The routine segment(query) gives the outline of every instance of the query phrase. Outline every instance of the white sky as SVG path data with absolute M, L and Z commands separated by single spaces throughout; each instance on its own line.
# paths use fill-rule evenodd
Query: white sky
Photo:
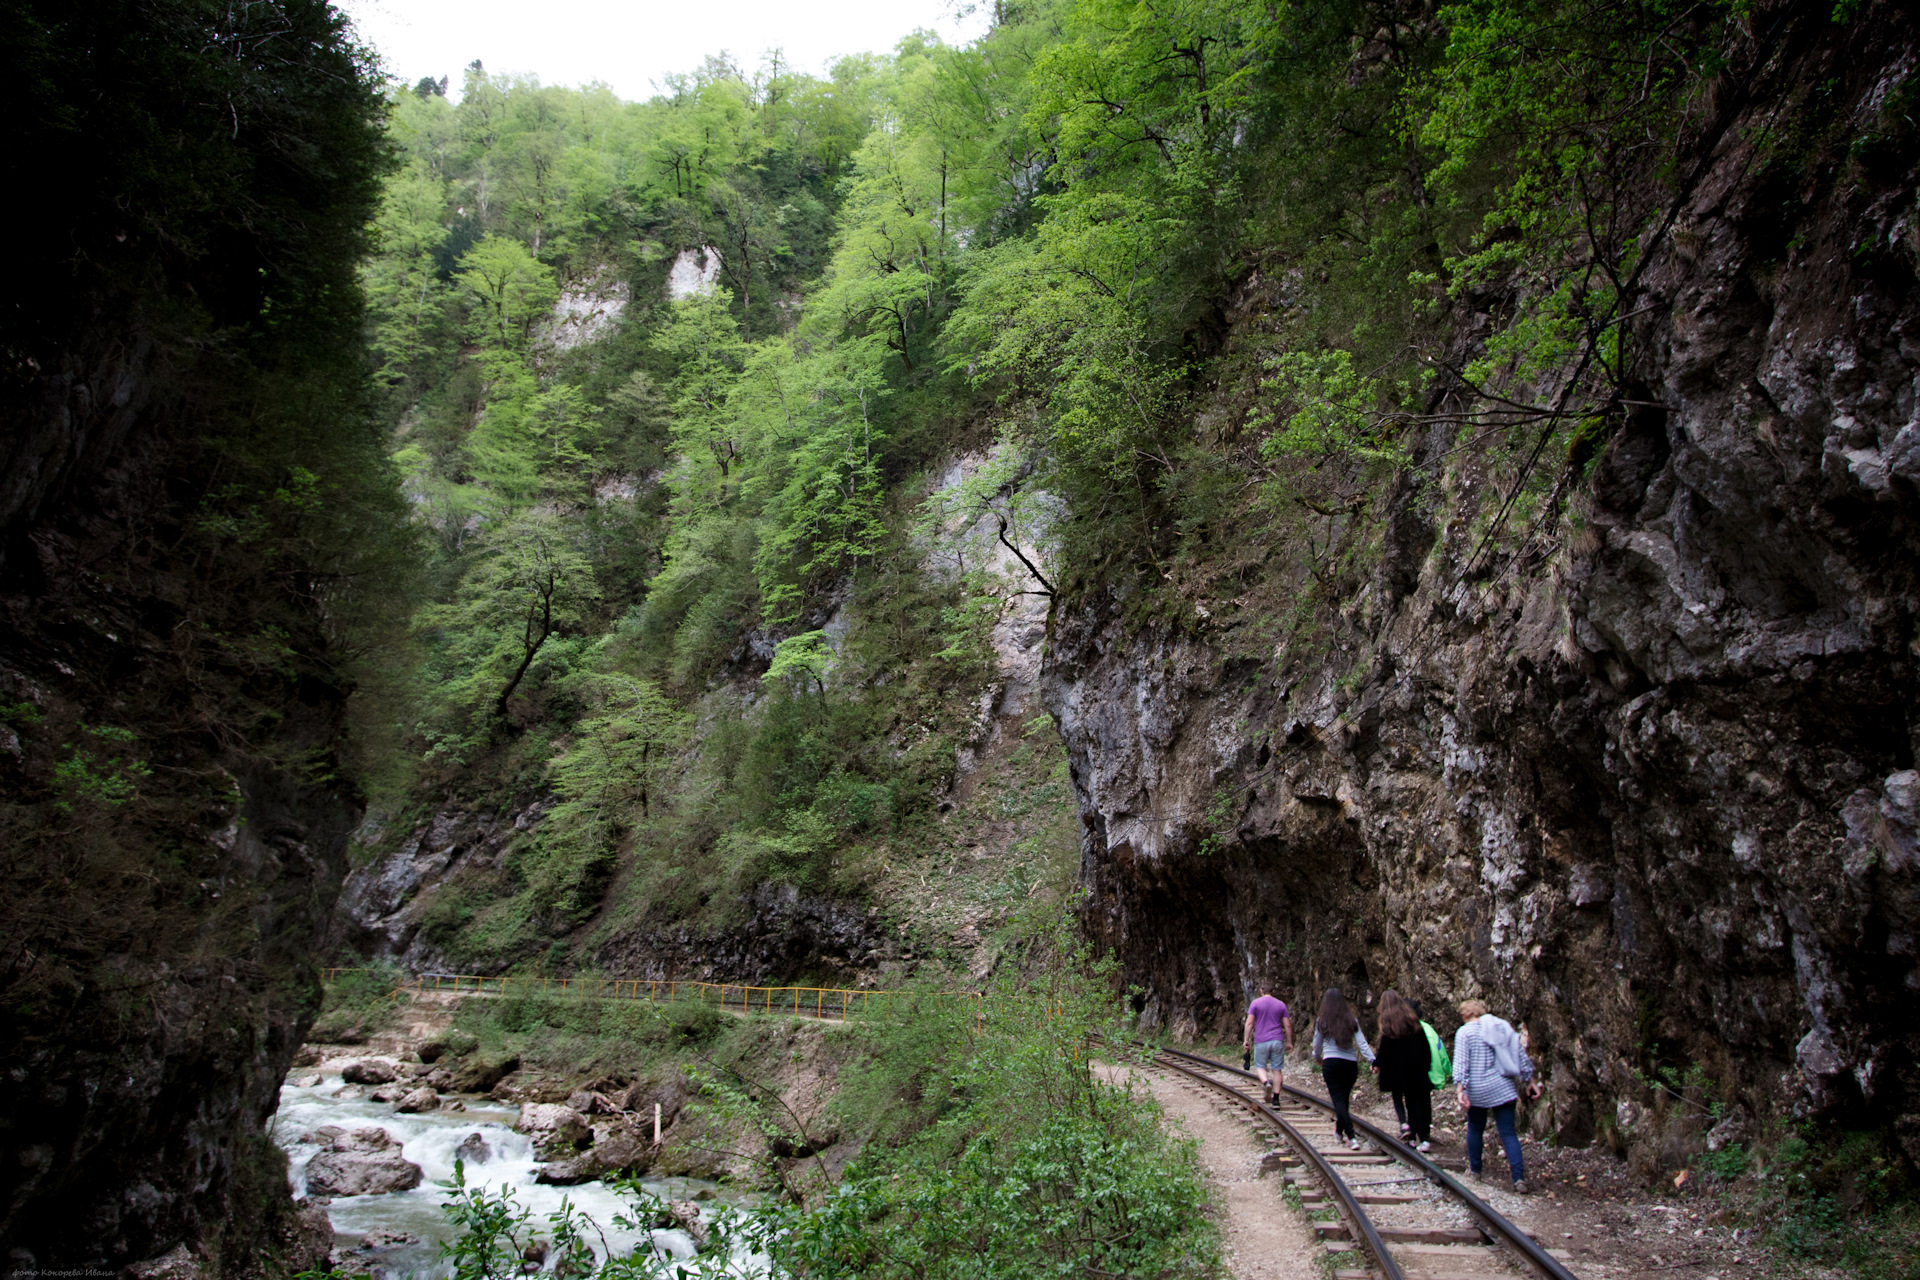
M 988 6 L 965 0 L 336 0 L 381 55 L 388 72 L 409 85 L 423 76 L 449 77 L 449 93 L 457 98 L 463 68 L 478 57 L 490 72 L 533 73 L 545 84 L 578 85 L 599 79 L 625 100 L 650 98 L 663 75 L 694 70 L 709 53 L 728 52 L 750 72 L 768 49 L 780 48 L 794 69 L 817 73 L 845 53 L 889 51 L 898 39 L 916 28 L 933 29 L 949 42 L 962 43 L 986 31 Z

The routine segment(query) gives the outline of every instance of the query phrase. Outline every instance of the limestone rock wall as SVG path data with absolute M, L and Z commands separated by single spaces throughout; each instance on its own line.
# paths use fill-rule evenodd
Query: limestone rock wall
M 1575 520 L 1470 574 L 1479 534 L 1467 526 L 1488 481 L 1447 429 L 1417 443 L 1374 581 L 1319 631 L 1258 654 L 1224 627 L 1128 629 L 1119 599 L 1087 596 L 1063 603 L 1043 682 L 1068 743 L 1083 818 L 1087 924 L 1145 988 L 1142 1018 L 1188 1035 L 1233 1025 L 1257 973 L 1308 1005 L 1330 984 L 1368 1003 L 1389 985 L 1416 996 L 1443 1031 L 1458 1024 L 1447 1005 L 1473 994 L 1528 1025 L 1551 1088 L 1532 1123 L 1576 1142 L 1603 1136 L 1649 1157 L 1698 1138 L 1709 1098 L 1731 1108 L 1728 1131 L 1771 1113 L 1893 1119 L 1910 1156 L 1920 1158 L 1916 929 L 1920 927 L 1920 773 L 1915 772 L 1920 452 L 1920 246 L 1913 131 L 1888 135 L 1881 104 L 1910 90 L 1917 49 L 1908 19 L 1886 8 L 1797 48 L 1785 84 L 1731 129 L 1650 270 L 1637 328 L 1644 394 L 1575 499 Z M 1879 142 L 1869 161 L 1827 151 L 1788 168 L 1757 152 L 1764 115 L 1784 129 L 1814 84 L 1845 86 L 1841 118 Z M 1688 1104 L 1649 1084 L 1662 1068 L 1691 1078 Z

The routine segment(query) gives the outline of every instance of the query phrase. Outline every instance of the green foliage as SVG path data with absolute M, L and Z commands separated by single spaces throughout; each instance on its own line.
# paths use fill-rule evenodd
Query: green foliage
M 63 811 L 72 812 L 76 805 L 120 806 L 138 796 L 140 782 L 153 773 L 146 760 L 129 756 L 128 749 L 139 740 L 132 731 L 119 727 L 81 725 L 83 736 L 93 745 L 91 749 L 71 744 L 64 758 L 53 766 L 52 787 L 61 798 L 54 803 Z
M 824 678 L 833 657 L 824 630 L 815 630 L 794 636 L 780 642 L 762 679 L 766 681 L 786 681 L 792 692 L 824 691 Z
M 1114 591 L 1130 618 L 1193 627 L 1266 602 L 1305 646 L 1370 577 L 1391 513 L 1443 500 L 1411 461 L 1436 425 L 1485 455 L 1486 509 L 1459 512 L 1478 572 L 1525 527 L 1550 527 L 1614 424 L 1631 355 L 1621 318 L 1686 173 L 1678 160 L 1739 19 L 1731 6 L 1592 5 L 1585 0 L 1469 0 L 1403 24 L 1351 0 L 1276 7 L 1240 0 L 1061 0 L 1006 9 L 965 49 L 919 35 L 815 77 L 714 58 L 641 103 L 471 71 L 458 107 L 436 92 L 397 94 L 389 133 L 403 160 L 376 220 L 381 248 L 366 270 L 399 467 L 434 550 L 432 596 L 415 612 L 419 685 L 405 722 L 427 782 L 552 791 L 554 814 L 497 869 L 442 888 L 434 927 L 496 960 L 564 961 L 597 893 L 617 882 L 630 897 L 611 915 L 721 916 L 763 880 L 854 893 L 872 853 L 913 829 L 996 668 L 991 636 L 1013 594 Z M 568 320 L 619 297 L 618 320 L 577 342 Z M 986 461 L 929 496 L 928 476 L 992 441 Z M 1028 561 L 1015 570 L 971 563 L 982 532 Z M 666 297 L 674 263 L 707 263 L 716 282 Z M 1463 354 L 1450 342 L 1465 311 L 1487 317 L 1484 340 Z M 609 690 L 645 687 L 652 712 L 616 715 Z M 660 738 L 669 704 L 688 727 Z
M 1770 1243 L 1793 1258 L 1840 1269 L 1864 1280 L 1888 1280 L 1912 1274 L 1920 1259 L 1920 1204 L 1916 1204 L 1915 1189 L 1885 1132 L 1848 1132 L 1816 1138 L 1790 1135 L 1776 1145 L 1761 1174 L 1760 1207 Z
M 1698 1159 L 1698 1166 L 1715 1179 L 1732 1180 L 1746 1175 L 1752 1167 L 1752 1156 L 1741 1143 L 1731 1143 L 1716 1152 L 1707 1152 Z
M 1345 454 L 1371 462 L 1404 463 L 1404 453 L 1393 445 L 1391 433 L 1377 426 L 1382 389 L 1377 381 L 1355 372 L 1350 351 L 1335 350 L 1323 353 L 1285 352 L 1269 360 L 1270 376 L 1261 381 L 1261 390 L 1282 406 L 1278 413 L 1264 409 L 1249 417 L 1249 427 L 1257 427 L 1285 413 L 1282 428 L 1265 437 L 1259 448 L 1263 458 L 1300 457 L 1322 462 Z
M 1118 1034 L 1128 1021 L 1126 1008 L 1110 994 L 1111 964 L 1093 964 L 1061 925 L 1048 940 L 1059 959 L 997 981 L 986 1004 L 925 989 L 855 1020 L 856 1045 L 834 1105 L 838 1124 L 859 1127 L 866 1145 L 844 1179 L 810 1209 L 775 1201 L 722 1220 L 710 1246 L 674 1271 L 649 1249 L 599 1264 L 598 1277 L 721 1276 L 735 1250 L 768 1253 L 784 1274 L 796 1277 L 1115 1275 L 1195 1278 L 1216 1275 L 1218 1249 L 1192 1144 L 1164 1136 L 1152 1101 L 1102 1081 L 1091 1068 L 1089 1034 Z M 753 1024 L 724 1017 L 705 1004 L 697 1026 L 675 1007 L 519 996 L 465 1004 L 456 1017 L 486 1041 L 503 1030 L 548 1053 L 555 1033 L 575 1030 L 591 1005 L 599 1009 L 595 1034 L 631 1045 L 637 1024 L 674 1029 L 674 1044 L 706 1048 L 693 1075 L 706 1110 L 758 1126 L 775 1142 L 817 1142 L 730 1063 L 738 1052 L 749 1065 L 764 1058 L 765 1045 L 750 1043 Z M 536 1235 L 562 1253 L 594 1227 L 566 1206 L 538 1227 L 524 1205 L 468 1187 L 458 1173 L 444 1208 L 459 1234 L 445 1250 L 457 1276 L 475 1280 L 507 1274 Z M 622 1225 L 663 1223 L 662 1206 L 629 1185 L 633 1206 Z

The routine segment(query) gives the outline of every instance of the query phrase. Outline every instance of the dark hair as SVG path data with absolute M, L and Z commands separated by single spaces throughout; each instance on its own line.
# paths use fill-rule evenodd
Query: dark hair
M 1379 1012 L 1379 1033 L 1382 1040 L 1412 1035 L 1419 1032 L 1419 1022 L 1413 1010 L 1405 999 L 1395 990 L 1389 989 L 1381 996 Z
M 1413 1013 L 1417 1021 L 1424 1022 L 1424 1014 L 1418 1001 L 1408 997 L 1407 1002 Z
M 1316 1030 L 1323 1036 L 1332 1040 L 1340 1049 L 1352 1049 L 1359 1022 L 1349 1003 L 1338 988 L 1330 988 L 1324 993 L 1316 1023 Z

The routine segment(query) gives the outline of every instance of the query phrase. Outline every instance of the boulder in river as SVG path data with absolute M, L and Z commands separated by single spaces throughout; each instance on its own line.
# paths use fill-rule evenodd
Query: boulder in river
M 680 1227 L 688 1233 L 697 1247 L 704 1247 L 708 1238 L 708 1232 L 701 1220 L 699 1207 L 695 1204 L 685 1200 L 668 1201 L 668 1211 L 674 1218 Z
M 650 1163 L 651 1145 L 636 1127 L 622 1125 L 610 1131 L 588 1150 L 577 1155 L 543 1165 L 536 1174 L 536 1181 L 549 1185 L 573 1185 L 595 1180 L 612 1173 L 644 1172 Z
M 522 1106 L 515 1128 L 532 1139 L 537 1159 L 549 1160 L 568 1156 L 591 1140 L 591 1130 L 586 1119 L 573 1109 L 562 1105 L 530 1103 Z
M 409 1092 L 394 1104 L 396 1112 L 405 1113 L 419 1113 L 438 1109 L 440 1101 L 433 1088 L 423 1086 Z
M 367 1059 L 348 1064 L 342 1071 L 343 1080 L 348 1084 L 381 1085 L 391 1083 L 399 1076 L 398 1064 L 381 1059 Z
M 466 1164 L 486 1164 L 492 1157 L 492 1151 L 481 1133 L 476 1131 L 463 1140 L 456 1148 L 454 1154 L 456 1158 Z
M 412 1189 L 422 1181 L 422 1169 L 402 1156 L 400 1144 L 380 1128 L 363 1128 L 347 1134 L 329 1126 L 313 1135 L 329 1137 L 327 1148 L 312 1158 L 306 1172 L 308 1191 L 313 1194 L 337 1198 L 388 1193 Z

